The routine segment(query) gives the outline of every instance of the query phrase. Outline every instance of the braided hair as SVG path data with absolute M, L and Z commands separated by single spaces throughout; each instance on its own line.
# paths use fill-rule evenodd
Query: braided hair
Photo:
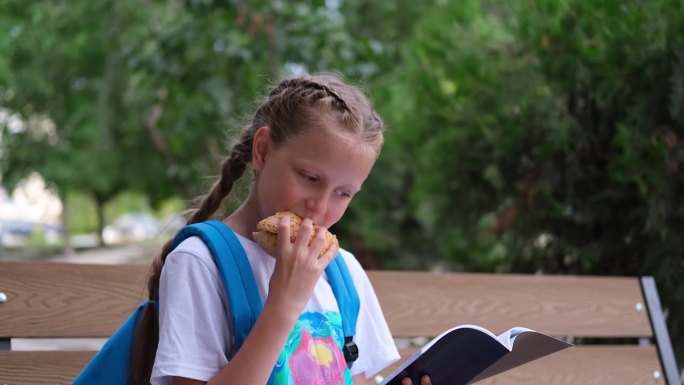
M 220 176 L 208 193 L 201 198 L 197 208 L 192 210 L 187 223 L 192 224 L 208 220 L 221 206 L 223 201 L 231 192 L 235 182 L 244 174 L 252 155 L 252 144 L 255 133 L 260 127 L 267 126 L 271 129 L 273 145 L 278 146 L 290 139 L 309 130 L 325 127 L 333 127 L 358 136 L 379 153 L 383 143 L 383 122 L 364 93 L 358 88 L 343 81 L 339 76 L 332 74 L 319 74 L 288 77 L 275 84 L 243 128 L 239 137 L 230 150 L 230 155 L 222 162 Z M 148 307 L 147 311 L 143 314 L 137 328 L 135 343 L 131 359 L 131 378 L 136 385 L 149 384 L 159 338 L 158 319 L 154 311 Z M 163 265 L 172 248 L 172 240 L 168 240 L 152 262 L 147 285 L 150 300 L 154 300 L 159 288 L 159 282 Z

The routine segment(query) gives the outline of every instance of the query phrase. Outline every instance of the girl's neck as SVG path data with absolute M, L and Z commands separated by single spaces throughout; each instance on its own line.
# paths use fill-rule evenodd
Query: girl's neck
M 248 198 L 234 211 L 227 217 L 224 221 L 233 231 L 248 239 L 253 240 L 251 232 L 256 231 L 256 225 L 260 219 L 257 207 L 258 207 L 251 193 Z

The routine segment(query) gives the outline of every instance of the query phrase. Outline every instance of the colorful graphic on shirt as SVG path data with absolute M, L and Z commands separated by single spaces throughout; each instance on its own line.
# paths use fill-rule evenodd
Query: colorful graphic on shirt
M 329 385 L 352 384 L 352 379 L 341 350 L 344 340 L 340 312 L 326 312 L 326 314 L 308 312 L 301 315 L 295 325 L 269 379 L 269 384 L 276 385 Z

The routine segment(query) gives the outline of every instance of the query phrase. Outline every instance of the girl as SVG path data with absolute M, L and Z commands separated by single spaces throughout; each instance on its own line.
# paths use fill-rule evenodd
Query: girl
M 337 303 L 322 272 L 339 251 L 333 246 L 323 256 L 324 231 L 316 232 L 313 224 L 328 228 L 339 220 L 369 174 L 383 144 L 383 123 L 364 94 L 333 75 L 307 75 L 283 80 L 272 89 L 241 134 L 222 166 L 221 177 L 190 218 L 188 224 L 206 221 L 216 212 L 250 162 L 255 176 L 247 199 L 223 221 L 236 233 L 247 254 L 264 302 L 263 311 L 241 348 L 235 353 L 230 345 L 231 336 L 225 291 L 210 253 L 200 239 L 191 236 L 172 251 L 168 242 L 154 262 L 148 285 L 150 293 L 159 292 L 159 327 L 153 310 L 144 315 L 136 340 L 134 378 L 137 383 L 170 384 L 266 384 L 270 378 L 273 384 L 360 384 L 399 357 L 376 297 L 368 279 L 357 260 L 347 251 L 341 250 L 361 299 L 355 340 L 361 354 L 349 370 L 346 366 L 340 348 L 329 336 L 341 325 Z M 314 234 L 314 241 L 289 243 L 289 217 L 285 216 L 280 223 L 276 256 L 270 256 L 254 242 L 251 235 L 260 219 L 286 209 L 304 218 L 297 240 L 307 240 Z

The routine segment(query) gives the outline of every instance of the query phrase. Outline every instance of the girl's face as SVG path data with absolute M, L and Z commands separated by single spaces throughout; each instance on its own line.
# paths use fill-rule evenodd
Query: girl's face
M 304 218 L 310 218 L 317 225 L 329 228 L 341 218 L 354 195 L 360 190 L 376 159 L 376 151 L 359 139 L 352 136 L 345 136 L 326 130 L 314 130 L 290 139 L 276 148 L 270 140 L 270 128 L 262 127 L 255 134 L 253 145 L 253 165 L 258 174 L 255 187 L 259 206 L 259 215 L 263 218 L 279 211 L 290 210 Z

